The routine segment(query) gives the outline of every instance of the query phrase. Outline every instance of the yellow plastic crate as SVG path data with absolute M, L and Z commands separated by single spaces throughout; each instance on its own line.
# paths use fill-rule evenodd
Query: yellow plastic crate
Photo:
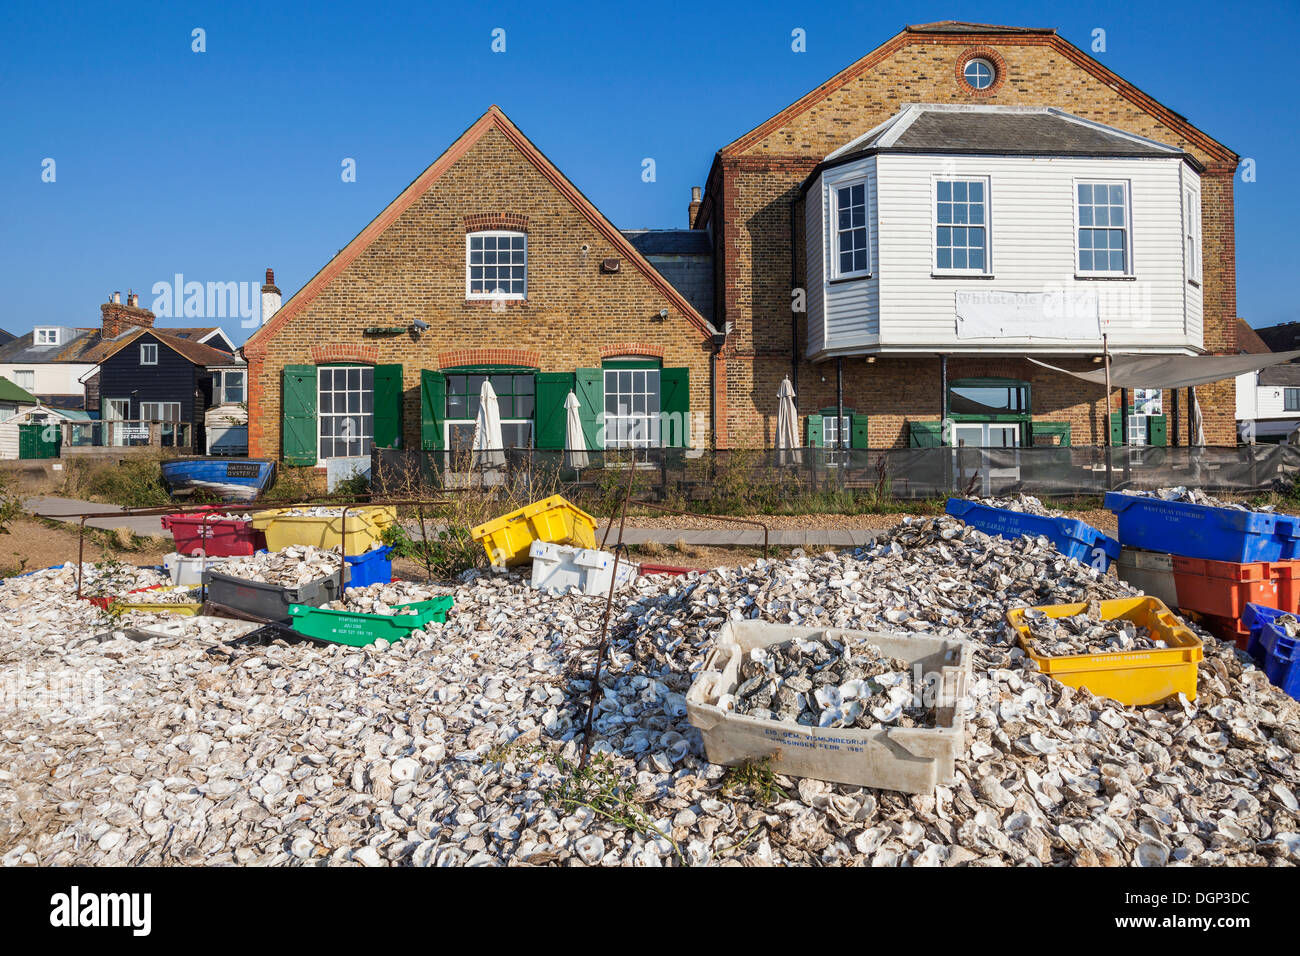
M 384 529 L 396 521 L 396 509 L 392 506 L 360 506 L 348 512 L 344 529 L 344 519 L 341 514 L 331 517 L 295 516 L 288 514 L 297 508 L 315 507 L 308 505 L 255 512 L 252 517 L 253 529 L 265 532 L 268 551 L 279 551 L 292 545 L 310 545 L 327 549 L 338 548 L 342 543 L 344 555 L 360 555 L 370 550 L 375 543 L 380 541 Z
M 529 549 L 535 540 L 586 548 L 596 548 L 596 521 L 592 516 L 568 502 L 563 496 L 556 495 L 531 504 L 474 528 L 471 533 L 473 539 L 482 543 L 490 562 L 498 566 L 518 565 L 529 560 Z
M 203 604 L 197 602 L 171 603 L 157 603 L 116 601 L 112 605 L 114 609 L 124 612 L 163 613 L 181 616 L 195 616 L 199 614 Z
M 1165 649 L 1051 657 L 1040 656 L 1029 648 L 1030 632 L 1024 617 L 1026 609 L 1013 609 L 1006 614 L 1007 622 L 1017 633 L 1021 646 L 1042 671 L 1065 685 L 1077 688 L 1085 687 L 1094 694 L 1111 698 L 1130 706 L 1155 704 L 1181 692 L 1190 700 L 1196 697 L 1198 664 L 1203 658 L 1202 642 L 1158 599 L 1148 596 L 1101 601 L 1100 606 L 1102 620 L 1125 619 L 1147 628 L 1170 646 Z M 1050 617 L 1068 617 L 1086 610 L 1085 602 L 1043 606 L 1034 609 Z

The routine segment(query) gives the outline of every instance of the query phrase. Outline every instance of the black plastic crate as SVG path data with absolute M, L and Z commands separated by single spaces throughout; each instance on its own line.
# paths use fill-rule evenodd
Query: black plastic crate
M 300 604 L 319 607 L 340 597 L 338 572 L 313 580 L 293 589 L 244 579 L 208 570 L 203 575 L 208 601 L 236 609 L 266 620 L 286 622 L 290 620 L 289 604 Z M 344 569 L 344 581 L 350 580 L 350 573 Z

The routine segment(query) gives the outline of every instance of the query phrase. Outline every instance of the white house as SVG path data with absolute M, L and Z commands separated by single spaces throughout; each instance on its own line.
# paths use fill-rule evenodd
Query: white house
M 1200 166 L 1181 150 L 1051 108 L 916 104 L 826 157 L 804 183 L 807 248 L 807 356 L 814 361 L 836 356 L 885 354 L 1096 355 L 1107 332 L 1111 350 L 1195 354 L 1202 350 Z

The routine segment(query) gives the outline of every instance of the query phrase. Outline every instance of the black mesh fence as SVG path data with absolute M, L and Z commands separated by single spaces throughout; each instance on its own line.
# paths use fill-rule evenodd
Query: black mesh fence
M 827 492 L 850 491 L 904 499 L 933 497 L 968 491 L 975 494 L 1098 495 L 1108 490 L 1147 489 L 1184 485 L 1212 492 L 1242 494 L 1284 487 L 1300 473 L 1300 445 L 1244 445 L 1232 447 L 1154 447 L 914 448 L 863 450 L 801 449 L 797 451 L 646 449 L 636 451 L 635 495 L 648 499 L 688 501 L 737 496 L 768 500 Z M 499 485 L 616 495 L 625 485 L 632 454 L 627 451 L 570 453 L 527 449 L 497 451 L 476 458 L 468 453 L 379 449 L 373 452 L 371 482 L 377 494 L 431 493 Z

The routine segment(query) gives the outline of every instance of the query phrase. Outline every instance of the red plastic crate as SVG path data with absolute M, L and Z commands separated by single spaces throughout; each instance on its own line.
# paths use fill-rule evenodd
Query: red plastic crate
M 1270 568 L 1277 591 L 1278 601 L 1272 606 L 1292 614 L 1300 614 L 1300 561 L 1286 561 L 1270 562 Z
M 1171 560 L 1179 608 L 1183 610 L 1224 618 L 1238 619 L 1247 604 L 1251 602 L 1268 607 L 1278 607 L 1278 588 L 1273 579 L 1269 562 L 1241 563 L 1201 559 L 1174 555 Z
M 264 533 L 254 529 L 252 521 L 221 518 L 210 518 L 204 522 L 205 511 L 163 516 L 161 520 L 163 528 L 172 532 L 178 553 L 187 556 L 203 554 L 210 557 L 249 556 L 266 547 Z M 219 508 L 206 509 L 206 514 L 221 513 Z
M 1226 641 L 1233 641 L 1240 650 L 1247 650 L 1250 638 L 1250 631 L 1236 618 L 1208 615 L 1200 615 L 1202 625 L 1217 637 Z

